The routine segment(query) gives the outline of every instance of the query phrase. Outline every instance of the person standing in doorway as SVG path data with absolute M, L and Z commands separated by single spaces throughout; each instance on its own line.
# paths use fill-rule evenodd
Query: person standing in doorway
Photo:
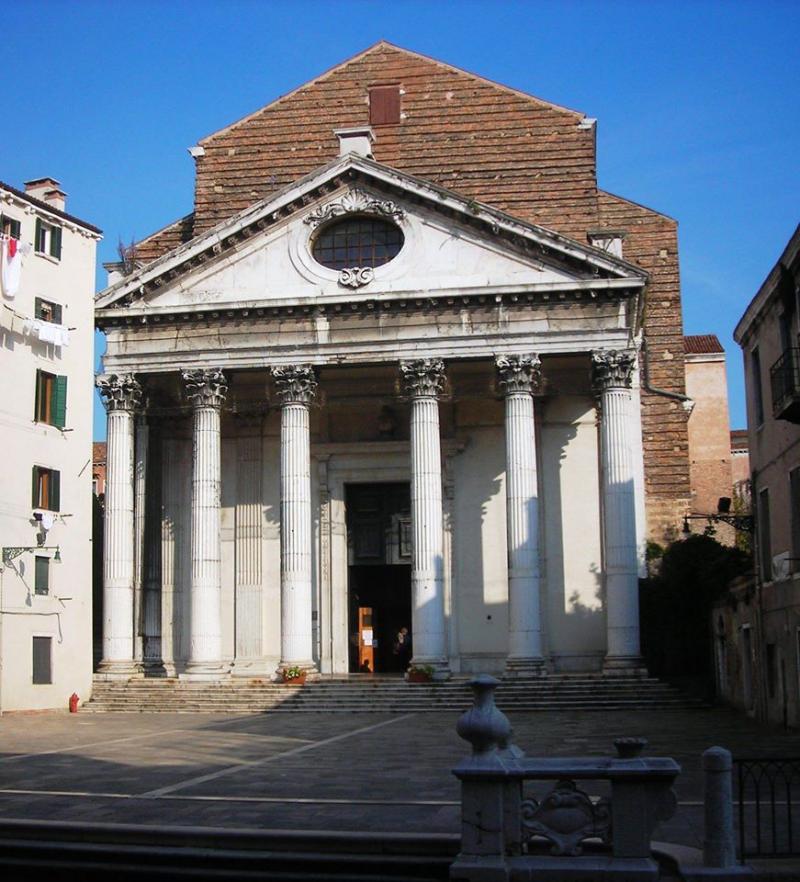
M 394 654 L 397 658 L 400 671 L 405 672 L 409 666 L 412 656 L 412 647 L 411 636 L 407 627 L 403 625 L 397 634 L 393 648 Z

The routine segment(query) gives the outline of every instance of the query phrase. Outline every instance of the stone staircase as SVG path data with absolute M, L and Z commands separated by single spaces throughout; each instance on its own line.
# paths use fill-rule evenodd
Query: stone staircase
M 268 712 L 359 713 L 461 712 L 472 704 L 472 696 L 466 676 L 439 683 L 409 684 L 399 677 L 353 675 L 349 677 L 323 677 L 300 686 L 272 683 L 265 680 L 229 680 L 218 683 L 194 682 L 170 678 L 154 679 L 133 679 L 128 682 L 95 680 L 92 699 L 80 709 L 84 712 L 163 712 L 247 714 Z M 706 706 L 702 701 L 688 697 L 674 687 L 651 678 L 592 675 L 552 675 L 545 678 L 503 680 L 496 694 L 497 704 L 505 712 L 575 710 L 597 711 L 647 709 L 686 709 Z

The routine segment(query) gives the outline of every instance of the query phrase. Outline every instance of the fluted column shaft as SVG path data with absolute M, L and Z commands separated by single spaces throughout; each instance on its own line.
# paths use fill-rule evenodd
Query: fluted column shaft
M 312 672 L 317 669 L 313 658 L 312 623 L 312 544 L 309 410 L 316 393 L 317 381 L 312 367 L 307 364 L 273 368 L 272 372 L 281 402 L 281 668 L 296 666 Z
M 218 369 L 185 371 L 183 375 L 187 394 L 193 404 L 193 446 L 191 520 L 191 559 L 189 647 L 186 669 L 186 676 L 202 679 L 214 679 L 224 674 L 221 639 L 221 552 L 220 529 L 221 483 L 220 414 L 227 387 L 224 376 Z
M 161 535 L 162 531 L 161 514 L 162 487 L 161 478 L 161 435 L 158 426 L 151 423 L 148 427 L 148 439 L 145 510 L 142 595 L 143 611 L 143 660 L 145 669 L 158 675 L 164 672 L 162 654 L 162 632 Z
M 604 666 L 606 670 L 641 668 L 639 627 L 638 573 L 632 440 L 629 436 L 628 410 L 630 406 L 630 388 L 635 355 L 631 352 L 603 351 L 592 354 L 594 385 L 600 400 L 600 442 L 602 485 L 602 504 L 607 630 L 607 653 Z
M 509 620 L 509 651 L 506 672 L 518 675 L 543 673 L 539 552 L 538 489 L 533 392 L 540 388 L 540 362 L 536 355 L 497 357 L 496 363 L 500 384 L 505 393 L 506 483 Z
M 448 676 L 448 666 L 446 650 L 443 579 L 444 559 L 441 456 L 438 398 L 444 383 L 444 366 L 436 359 L 401 363 L 401 370 L 407 393 L 411 399 L 411 506 L 413 545 L 412 554 L 412 643 L 414 664 L 434 666 L 437 676 Z
M 134 583 L 135 575 L 134 522 L 134 416 L 141 399 L 141 387 L 132 375 L 107 375 L 98 377 L 97 384 L 107 409 L 107 461 L 104 532 L 103 591 L 103 657 L 98 671 L 110 677 L 129 677 L 138 670 L 134 657 Z

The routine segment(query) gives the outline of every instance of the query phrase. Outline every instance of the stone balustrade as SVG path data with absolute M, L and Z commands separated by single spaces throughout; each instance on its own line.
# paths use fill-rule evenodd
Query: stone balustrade
M 640 755 L 647 742 L 633 737 L 615 741 L 617 756 L 563 758 L 559 757 L 528 757 L 512 743 L 510 722 L 494 703 L 494 691 L 500 682 L 483 674 L 472 681 L 475 703 L 458 721 L 458 734 L 472 745 L 472 753 L 452 771 L 462 785 L 461 851 L 450 872 L 451 879 L 490 882 L 513 879 L 571 882 L 585 882 L 605 877 L 632 882 L 656 879 L 660 872 L 651 852 L 651 839 L 657 824 L 673 816 L 677 805 L 672 786 L 681 769 L 673 759 Z M 610 795 L 601 798 L 591 795 L 582 782 L 603 782 Z

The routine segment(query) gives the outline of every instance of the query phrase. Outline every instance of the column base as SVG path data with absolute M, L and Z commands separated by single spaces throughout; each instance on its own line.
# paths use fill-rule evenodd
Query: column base
M 448 660 L 443 658 L 427 658 L 413 657 L 410 666 L 429 667 L 433 668 L 433 672 L 431 676 L 433 681 L 444 681 L 448 680 L 453 676 L 449 666 Z
M 506 662 L 503 678 L 519 678 L 546 677 L 548 673 L 547 665 L 544 658 L 539 657 L 517 658 L 508 658 Z
M 263 679 L 270 680 L 275 670 L 275 664 L 274 660 L 262 659 L 239 659 L 235 660 L 231 669 L 231 677 L 239 679 Z
M 141 665 L 137 662 L 133 660 L 112 660 L 102 659 L 94 676 L 100 680 L 126 680 L 140 678 L 143 676 Z
M 602 672 L 604 676 L 613 677 L 629 677 L 644 678 L 650 675 L 641 656 L 637 655 L 635 656 L 606 656 L 603 662 Z
M 143 671 L 145 678 L 166 678 L 168 673 L 162 660 L 158 659 L 148 659 L 143 662 Z
M 316 664 L 312 661 L 284 661 L 280 662 L 277 668 L 272 675 L 273 682 L 283 682 L 284 680 L 282 672 L 286 669 L 291 668 L 299 668 L 305 675 L 307 680 L 313 681 L 320 678 L 320 673 Z
M 230 674 L 230 664 L 220 661 L 202 661 L 192 662 L 190 661 L 186 663 L 185 670 L 179 675 L 179 679 L 210 681 L 223 680 L 228 678 Z

